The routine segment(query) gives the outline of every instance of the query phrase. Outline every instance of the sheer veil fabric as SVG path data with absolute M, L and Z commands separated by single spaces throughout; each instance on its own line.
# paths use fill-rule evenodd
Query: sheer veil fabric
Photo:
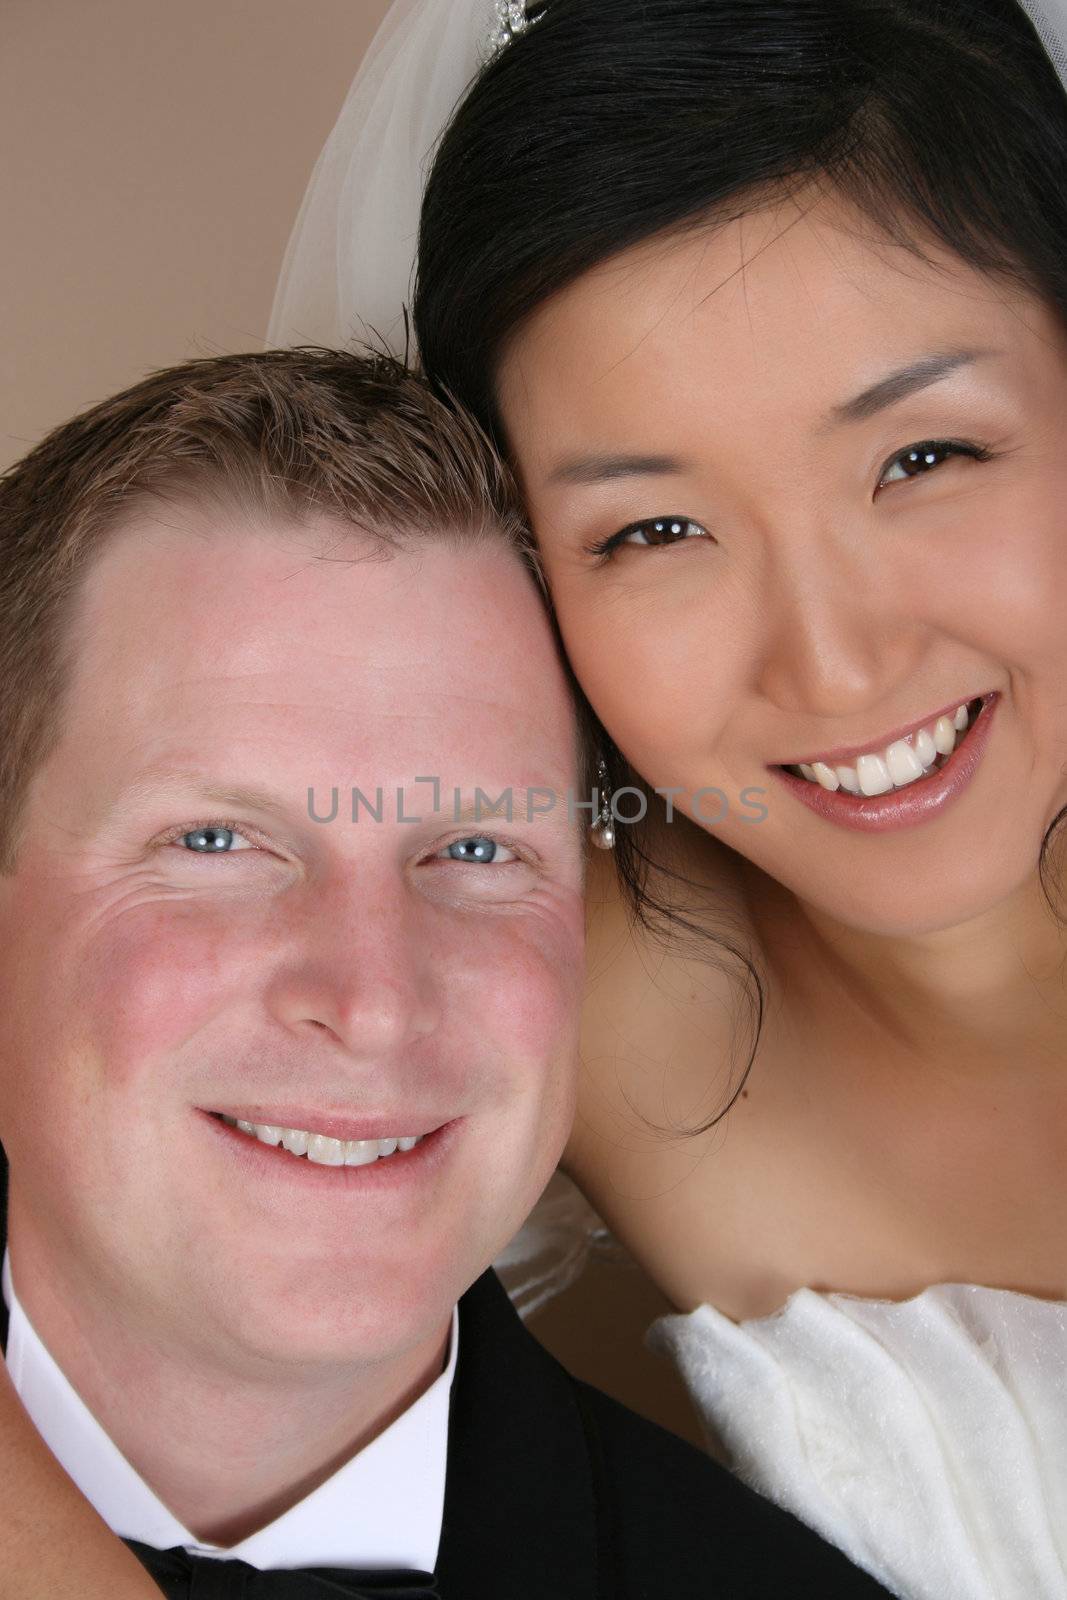
M 394 0 L 356 75 L 336 123 L 316 163 L 287 246 L 267 332 L 269 346 L 317 344 L 335 347 L 372 340 L 404 356 L 408 351 L 405 307 L 409 304 L 422 191 L 437 143 L 457 103 L 488 57 L 499 14 L 494 0 Z M 611 1248 L 607 1233 L 569 1179 L 555 1177 L 530 1221 L 497 1265 L 519 1309 L 527 1315 L 577 1277 L 593 1244 Z M 1067 0 L 1021 0 L 1062 79 L 1067 87 Z M 605 26 L 610 28 L 611 0 L 588 0 L 603 7 Z
M 312 174 L 285 255 L 267 333 L 269 346 L 311 343 L 340 347 L 373 333 L 399 356 L 405 353 L 404 307 L 409 297 L 422 192 L 434 148 L 452 112 L 489 53 L 489 38 L 497 14 L 493 0 L 395 0 L 372 42 Z
M 1067 89 L 1067 0 L 1018 0 L 1030 17 L 1062 81 Z

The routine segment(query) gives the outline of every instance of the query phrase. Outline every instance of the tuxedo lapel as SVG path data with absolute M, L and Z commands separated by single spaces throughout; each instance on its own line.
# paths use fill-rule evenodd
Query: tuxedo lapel
M 613 1592 L 608 1580 L 599 1475 L 575 1384 L 523 1327 L 496 1275 L 489 1271 L 460 1302 L 460 1349 L 452 1394 L 443 1529 L 436 1574 L 445 1600 L 562 1600 L 600 1600 Z

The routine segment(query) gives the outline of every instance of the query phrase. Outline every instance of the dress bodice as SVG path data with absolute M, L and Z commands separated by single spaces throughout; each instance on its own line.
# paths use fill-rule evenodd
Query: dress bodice
M 799 1290 L 772 1316 L 737 1325 L 708 1305 L 655 1323 L 649 1342 L 674 1356 L 711 1437 L 720 1440 L 733 1467 L 749 1484 L 797 1515 L 906 1600 L 1067 1600 L 1067 1305 L 1008 1291 L 964 1285 L 940 1285 L 899 1303 Z

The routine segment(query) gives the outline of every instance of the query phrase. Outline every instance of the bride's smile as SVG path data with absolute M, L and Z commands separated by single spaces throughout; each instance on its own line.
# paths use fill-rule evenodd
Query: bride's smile
M 820 913 L 851 927 L 898 937 L 957 927 L 1007 902 L 1031 879 L 1043 836 L 1066 799 L 1067 711 L 1060 686 L 1067 675 L 1066 457 L 1060 437 L 1067 404 L 1067 337 L 1044 305 L 922 242 L 925 256 L 884 240 L 841 199 L 798 197 L 731 222 L 640 245 L 593 269 L 542 305 L 507 344 L 497 398 L 529 503 L 567 651 L 594 708 L 624 755 L 651 785 L 680 787 L 679 806 L 703 786 L 764 786 L 767 816 L 756 825 L 734 813 L 712 826 L 717 837 Z

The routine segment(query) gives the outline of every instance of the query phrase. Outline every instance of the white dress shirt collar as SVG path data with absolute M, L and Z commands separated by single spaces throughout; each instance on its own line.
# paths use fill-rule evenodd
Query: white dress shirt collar
M 7 1251 L 1 1272 L 3 1293 L 10 1315 L 6 1362 L 17 1393 L 49 1448 L 102 1518 L 118 1534 L 160 1549 L 181 1546 L 194 1555 L 242 1560 L 259 1569 L 309 1567 L 409 1568 L 430 1572 L 436 1567 L 442 1522 L 447 1454 L 450 1391 L 458 1354 L 458 1311 L 453 1312 L 447 1369 L 416 1402 L 387 1429 L 309 1495 L 258 1532 L 229 1548 L 201 1544 L 166 1508 L 108 1437 L 65 1377 L 32 1327 L 15 1294 Z

